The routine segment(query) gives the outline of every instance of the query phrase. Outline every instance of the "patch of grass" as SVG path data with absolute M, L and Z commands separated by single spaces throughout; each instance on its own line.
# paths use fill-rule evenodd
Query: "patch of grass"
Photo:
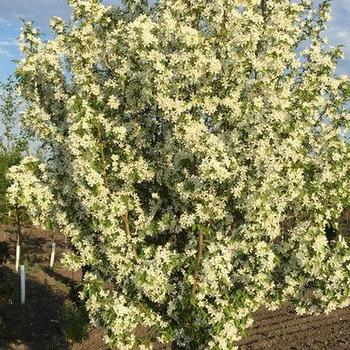
M 60 311 L 60 319 L 63 333 L 68 341 L 79 343 L 82 342 L 87 336 L 89 332 L 90 328 L 89 320 L 87 312 L 82 308 L 78 308 L 73 302 L 69 301 L 64 304 L 64 305 Z
M 66 265 L 65 265 L 62 263 L 62 259 L 57 258 L 54 263 L 54 268 L 55 270 L 60 269 L 65 269 L 67 268 Z
M 27 260 L 22 263 L 26 266 L 26 270 L 27 274 L 34 274 L 41 273 L 43 271 L 42 266 L 36 263 L 34 264 L 29 264 L 31 263 Z

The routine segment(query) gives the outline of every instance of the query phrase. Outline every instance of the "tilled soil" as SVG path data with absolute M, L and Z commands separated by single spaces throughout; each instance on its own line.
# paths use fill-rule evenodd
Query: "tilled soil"
M 58 318 L 58 311 L 63 305 L 66 292 L 66 287 L 48 277 L 39 269 L 34 269 L 28 272 L 28 277 L 26 285 L 26 296 L 27 302 L 24 306 L 18 302 L 20 298 L 18 284 L 18 275 L 14 274 L 8 267 L 2 270 L 5 274 L 12 288 L 12 292 L 9 296 L 8 303 L 4 308 L 1 319 L 4 334 L 1 338 L 2 346 L 7 349 L 25 350 L 28 349 L 68 349 L 68 345 L 62 334 Z
M 27 281 L 26 302 L 25 306 L 20 304 L 19 287 L 19 279 L 18 274 L 14 272 L 14 260 L 16 241 L 15 231 L 10 226 L 0 226 L 0 242 L 5 240 L 10 245 L 10 257 L 5 265 L 0 266 L 0 280 L 6 281 L 7 289 L 0 297 L 0 350 L 109 350 L 103 340 L 103 331 L 99 329 L 92 329 L 86 340 L 79 344 L 70 342 L 63 334 L 59 318 L 59 312 L 68 297 L 71 285 L 80 282 L 81 272 L 72 273 L 64 269 L 59 262 L 66 248 L 64 238 L 57 233 L 53 238 L 53 233 L 25 227 L 23 238 L 23 262 L 26 266 Z M 350 307 L 335 311 L 328 315 L 310 316 L 297 316 L 291 307 L 287 307 L 273 312 L 262 309 L 255 314 L 255 322 L 248 331 L 248 337 L 238 343 L 240 350 L 350 350 Z M 48 267 L 49 263 L 52 239 L 55 240 L 57 249 L 56 262 L 53 270 Z M 156 344 L 155 349 L 170 349 L 170 346 Z
M 249 330 L 249 337 L 239 342 L 240 350 L 350 350 L 350 309 L 349 307 L 335 311 L 328 315 L 323 314 L 316 316 L 297 316 L 291 307 L 287 307 L 273 312 L 261 309 L 255 316 L 255 322 Z
M 5 241 L 9 243 L 10 251 L 10 257 L 5 265 L 0 266 L 0 283 L 6 284 L 5 294 L 0 297 L 0 350 L 46 350 L 91 349 L 108 349 L 104 343 L 101 330 L 90 332 L 88 339 L 81 344 L 73 344 L 66 339 L 62 332 L 59 317 L 59 313 L 68 297 L 71 286 L 79 282 L 81 278 L 80 271 L 73 273 L 64 269 L 59 262 L 66 248 L 64 239 L 61 235 L 27 227 L 23 231 L 23 240 L 21 252 L 21 263 L 26 266 L 26 302 L 24 306 L 20 304 L 19 276 L 14 270 L 16 238 L 15 230 L 8 226 L 2 225 L 0 229 L 0 241 Z M 56 256 L 54 268 L 49 268 L 52 239 L 56 242 Z

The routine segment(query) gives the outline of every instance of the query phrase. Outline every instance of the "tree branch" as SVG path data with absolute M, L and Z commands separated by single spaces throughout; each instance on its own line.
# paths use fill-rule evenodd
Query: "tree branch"
M 203 239 L 204 237 L 203 230 L 200 230 L 198 236 L 198 246 L 196 263 L 195 268 L 193 274 L 193 283 L 191 291 L 191 295 L 192 297 L 195 295 L 197 287 L 197 283 L 198 279 L 199 271 L 200 266 L 203 253 L 204 245 Z
M 105 157 L 104 146 L 102 142 L 101 132 L 100 127 L 98 127 L 97 132 L 97 140 L 101 158 L 102 168 L 105 185 L 110 191 L 109 186 L 107 175 L 107 170 Z M 123 218 L 125 229 L 127 236 L 128 240 L 132 246 L 133 254 L 136 260 L 138 258 L 136 249 L 134 245 L 132 243 L 132 238 L 130 228 L 129 220 L 128 211 L 124 214 Z
M 137 252 L 135 247 L 132 243 L 132 238 L 130 230 L 129 220 L 128 211 L 127 211 L 123 217 L 125 228 L 125 229 L 127 236 L 128 240 L 131 244 L 132 245 L 133 253 L 136 260 L 138 257 Z
M 107 175 L 107 169 L 105 157 L 104 146 L 102 142 L 101 132 L 100 127 L 98 127 L 97 132 L 97 137 L 98 145 L 100 153 L 101 158 L 103 175 L 105 184 L 105 185 L 109 190 L 109 187 Z

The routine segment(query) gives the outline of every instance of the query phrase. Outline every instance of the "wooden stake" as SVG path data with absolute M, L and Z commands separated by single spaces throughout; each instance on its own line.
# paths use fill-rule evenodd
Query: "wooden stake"
M 16 258 L 15 267 L 15 271 L 18 272 L 20 257 L 20 246 L 17 242 L 16 249 Z
M 21 222 L 20 207 L 17 205 L 15 206 L 16 218 L 17 231 L 18 237 L 18 244 L 20 245 L 22 242 L 22 226 Z
M 52 246 L 50 261 L 50 268 L 52 269 L 54 264 L 55 254 L 56 243 L 54 242 L 53 241 Z
M 24 265 L 20 265 L 20 280 L 21 298 L 21 304 L 25 304 L 25 267 Z
M 18 270 L 20 259 L 20 253 L 22 241 L 22 231 L 21 222 L 20 209 L 18 205 L 15 205 L 16 218 L 17 230 L 17 237 L 16 256 L 16 262 L 15 269 L 17 273 L 18 271 Z

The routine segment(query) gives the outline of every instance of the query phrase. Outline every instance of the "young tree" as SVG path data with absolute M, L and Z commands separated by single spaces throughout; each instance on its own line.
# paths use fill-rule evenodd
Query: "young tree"
M 7 178 L 7 174 L 10 167 L 19 163 L 23 156 L 24 152 L 28 150 L 28 139 L 21 133 L 18 115 L 20 102 L 16 90 L 16 85 L 12 77 L 9 77 L 6 82 L 0 83 L 0 126 L 1 130 L 0 139 L 0 223 L 9 223 L 9 215 L 10 207 L 6 196 L 6 192 L 9 185 L 9 181 Z
M 349 145 L 346 139 L 349 128 L 349 78 L 335 73 L 337 61 L 342 55 L 340 48 L 328 48 L 323 32 L 330 18 L 330 1 L 324 1 L 317 7 L 311 1 L 267 0 L 160 0 L 150 7 L 145 1 L 126 1 L 123 7 L 104 6 L 97 0 L 69 0 L 73 12 L 71 25 L 56 17 L 50 21 L 56 38 L 43 43 L 32 23 L 27 23 L 22 34 L 22 59 L 17 70 L 22 95 L 28 104 L 22 119 L 24 125 L 50 148 L 50 157 L 44 164 L 30 157 L 12 170 L 11 198 L 27 205 L 37 222 L 54 221 L 70 240 L 76 251 L 65 258 L 70 267 L 87 269 L 83 296 L 93 322 L 106 328 L 109 344 L 123 349 L 150 348 L 152 340 L 173 341 L 180 348 L 233 349 L 247 327 L 252 324 L 252 313 L 264 304 L 273 309 L 291 301 L 299 313 L 329 311 L 349 304 L 350 255 L 346 240 L 329 245 L 323 228 L 328 224 L 335 226 L 342 209 L 350 205 Z M 141 325 L 148 331 L 140 335 Z

